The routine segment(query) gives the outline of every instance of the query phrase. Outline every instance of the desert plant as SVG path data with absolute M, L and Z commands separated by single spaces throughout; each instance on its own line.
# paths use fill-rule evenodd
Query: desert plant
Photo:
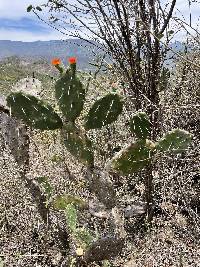
M 122 175 L 127 175 L 132 174 L 144 168 L 144 167 L 152 169 L 154 163 L 156 159 L 160 153 L 174 153 L 174 154 L 183 152 L 186 149 L 190 142 L 192 137 L 190 133 L 186 131 L 179 129 L 175 129 L 166 133 L 163 137 L 156 142 L 151 140 L 147 139 L 150 135 L 151 131 L 151 126 L 150 121 L 146 113 L 142 112 L 139 112 L 134 115 L 130 121 L 130 127 L 131 131 L 135 134 L 136 140 L 120 151 L 111 159 L 106 168 L 111 172 L 116 172 Z M 148 221 L 150 222 L 152 218 L 153 191 L 153 176 L 145 176 L 145 190 L 146 212 Z
M 94 154 L 94 147 L 86 132 L 92 129 L 98 129 L 111 124 L 117 120 L 123 109 L 123 98 L 115 92 L 110 93 L 99 99 L 94 103 L 85 117 L 85 121 L 82 127 L 77 123 L 77 119 L 80 115 L 84 108 L 85 96 L 86 92 L 82 83 L 78 77 L 76 70 L 76 58 L 70 58 L 70 65 L 66 70 L 61 66 L 59 60 L 53 61 L 54 65 L 60 72 L 60 76 L 55 84 L 55 94 L 61 114 L 57 114 L 49 104 L 45 103 L 34 96 L 25 94 L 21 92 L 11 93 L 7 98 L 7 103 L 13 115 L 22 120 L 29 126 L 41 130 L 49 130 L 60 129 L 63 142 L 68 151 L 86 165 L 87 169 L 87 177 L 91 188 L 98 198 L 109 210 L 116 206 L 116 199 L 115 192 L 110 181 L 104 171 L 99 170 L 95 165 Z M 147 139 L 151 133 L 151 123 L 146 113 L 142 112 L 138 112 L 132 116 L 129 126 L 131 130 L 135 135 L 136 139 L 127 146 L 119 151 L 107 164 L 105 169 L 110 173 L 117 173 L 121 175 L 127 175 L 132 174 L 150 166 L 155 156 L 161 153 L 169 152 L 178 153 L 186 149 L 191 139 L 191 135 L 187 132 L 183 130 L 177 129 L 167 133 L 157 142 Z M 77 214 L 76 205 L 81 206 L 85 204 L 75 197 L 63 196 L 53 204 L 59 209 L 64 209 L 71 234 L 79 245 L 80 241 L 83 247 L 88 249 L 85 253 L 85 261 L 92 261 L 91 257 L 95 258 L 92 251 L 96 251 L 98 247 L 110 246 L 118 248 L 117 254 L 115 249 L 111 249 L 108 256 L 105 252 L 98 260 L 108 259 L 119 253 L 123 243 L 121 238 L 110 238 L 98 240 L 91 245 L 91 243 L 94 239 L 86 229 L 77 228 Z M 149 213 L 152 202 L 152 181 L 146 179 L 146 196 L 147 214 Z M 48 197 L 50 196 L 51 187 L 45 178 L 39 180 L 43 186 Z

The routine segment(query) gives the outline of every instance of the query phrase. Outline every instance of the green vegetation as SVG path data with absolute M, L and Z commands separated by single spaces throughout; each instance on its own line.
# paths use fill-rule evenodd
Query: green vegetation
M 169 266 L 198 266 L 197 250 L 199 246 L 200 220 L 200 172 L 199 168 L 200 150 L 200 111 L 199 107 L 200 93 L 199 71 L 200 67 L 199 38 L 196 26 L 192 25 L 195 20 L 191 11 L 189 25 L 180 14 L 178 0 L 158 1 L 122 1 L 76 0 L 45 0 L 41 6 L 29 5 L 27 10 L 55 29 L 74 38 L 65 41 L 33 42 L 22 42 L 0 41 L 0 58 L 16 54 L 25 58 L 10 57 L 0 62 L 0 94 L 4 95 L 0 109 L 0 248 L 0 265 L 25 267 L 26 266 L 108 267 Z M 176 39 L 176 34 L 185 32 L 186 43 L 170 43 Z M 189 3 L 190 11 L 198 1 L 194 0 Z M 44 58 L 50 61 L 53 55 L 52 66 Z M 86 42 L 78 38 L 90 39 Z M 77 63 L 80 71 L 76 70 Z
M 56 66 L 60 72 L 60 76 L 55 83 L 55 95 L 60 109 L 57 114 L 51 106 L 38 98 L 21 92 L 14 92 L 8 95 L 7 100 L 7 105 L 15 116 L 33 128 L 43 130 L 50 130 L 61 129 L 61 136 L 64 144 L 68 151 L 78 160 L 86 164 L 88 182 L 96 186 L 90 186 L 91 190 L 102 203 L 109 209 L 116 207 L 115 197 L 115 193 L 113 194 L 108 180 L 103 178 L 101 174 L 96 173 L 96 165 L 94 154 L 97 152 L 86 132 L 92 129 L 99 129 L 110 126 L 116 121 L 123 110 L 123 102 L 120 96 L 115 92 L 106 94 L 105 96 L 94 102 L 88 113 L 84 112 L 85 116 L 83 126 L 79 125 L 78 118 L 84 108 L 85 96 L 86 92 L 82 83 L 76 72 L 76 64 L 74 61 L 66 70 L 66 72 Z M 146 139 L 151 134 L 151 125 L 146 113 L 142 112 L 138 112 L 132 116 L 129 122 L 131 131 L 135 134 L 137 140 L 132 142 L 128 147 L 123 148 L 112 158 L 106 168 L 109 173 L 115 172 L 121 175 L 127 175 L 135 173 L 149 167 L 154 156 L 159 152 L 171 152 L 180 153 L 187 148 L 191 140 L 191 135 L 187 132 L 179 129 L 169 132 L 161 139 L 156 142 Z M 83 201 L 76 196 L 63 195 L 58 197 L 53 204 L 54 208 L 64 210 L 66 217 L 66 221 L 72 236 L 78 250 L 79 245 L 84 249 L 85 261 L 91 261 L 89 255 L 96 245 L 93 238 L 88 231 L 83 228 L 77 228 L 78 216 L 78 207 L 83 206 Z M 46 178 L 38 181 L 43 186 L 48 198 L 46 203 L 52 203 L 49 199 L 52 189 Z M 149 195 L 146 200 L 147 209 L 146 211 L 149 221 L 149 211 L 150 201 L 153 196 L 153 192 L 148 181 L 145 185 Z M 106 247 L 108 239 L 95 241 L 101 243 L 102 247 Z M 105 253 L 99 260 L 104 260 L 111 258 Z M 113 248 L 109 255 L 117 255 L 120 251 L 116 252 Z M 117 242 L 121 235 L 120 233 L 115 240 L 111 239 L 111 242 Z
M 0 94 L 6 96 L 12 91 L 12 87 L 19 81 L 27 77 L 28 78 L 32 78 L 34 72 L 34 77 L 41 81 L 43 86 L 44 86 L 44 90 L 47 90 L 49 94 L 50 93 L 51 85 L 51 75 L 47 75 L 46 73 L 49 72 L 49 64 L 44 60 L 32 60 L 24 59 L 24 60 L 17 57 L 10 57 L 0 61 Z
M 19 119 L 23 120 L 26 124 L 35 128 L 35 129 L 46 130 L 54 130 L 62 127 L 62 121 L 60 117 L 55 113 L 52 107 L 44 102 L 33 96 L 20 92 L 16 93 L 11 93 L 7 98 L 7 103 L 10 108 L 11 108 L 11 112 Z
M 75 72 L 69 70 L 63 75 L 62 75 L 60 79 L 56 81 L 55 90 L 55 95 L 59 105 L 59 107 L 66 119 L 72 122 L 74 122 L 77 117 L 79 117 L 80 114 L 83 108 L 83 106 L 85 99 L 85 89 L 84 89 L 82 84 L 75 74 Z

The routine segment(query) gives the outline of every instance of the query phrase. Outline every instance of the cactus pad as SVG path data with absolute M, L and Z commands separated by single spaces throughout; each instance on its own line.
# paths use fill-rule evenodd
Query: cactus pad
M 73 232 L 75 232 L 77 224 L 77 213 L 76 209 L 73 204 L 68 204 L 65 209 L 65 213 L 66 219 L 69 229 Z
M 72 73 L 73 72 L 69 70 L 56 82 L 55 87 L 55 95 L 59 105 L 60 109 L 65 117 L 66 117 L 66 119 L 73 122 L 80 114 L 83 108 L 84 103 L 85 99 L 85 91 L 82 84 L 79 80 L 76 75 Z
M 130 127 L 131 131 L 135 134 L 137 138 L 142 139 L 146 139 L 150 134 L 150 122 L 148 117 L 146 113 L 142 112 L 139 112 L 135 114 L 134 115 L 130 122 Z
M 123 109 L 123 103 L 121 100 L 119 95 L 115 94 L 109 94 L 96 101 L 90 110 L 87 116 L 85 125 L 86 129 L 93 129 L 100 128 L 109 124 L 117 120 L 118 116 L 119 116 Z
M 68 124 L 63 128 L 61 132 L 64 143 L 65 146 L 70 153 L 75 157 L 88 165 L 93 165 L 94 158 L 93 157 L 92 144 L 90 140 L 86 135 L 85 133 L 84 133 L 78 128 L 74 125 L 72 124 Z
M 99 262 L 97 261 L 109 260 L 119 255 L 124 247 L 124 240 L 123 238 L 111 237 L 107 236 L 109 237 L 104 237 L 92 243 L 88 250 L 86 252 L 84 256 L 84 261 L 88 263 L 96 261 Z
M 93 168 L 93 172 L 91 173 L 88 172 L 87 179 L 89 182 L 89 187 L 92 192 L 95 193 L 95 194 L 99 201 L 103 203 L 106 207 L 106 208 L 111 209 L 116 206 L 116 194 L 111 181 L 109 178 L 109 174 L 105 171 L 101 171 L 98 167 L 94 167 L 96 168 Z
M 45 130 L 54 130 L 62 127 L 62 121 L 60 117 L 55 113 L 53 109 L 50 105 L 46 104 L 42 101 L 35 97 L 21 92 L 16 92 L 18 93 L 11 93 L 7 98 L 7 105 L 11 108 L 11 112 L 19 119 L 23 120 L 28 126 L 32 126 L 36 129 Z
M 77 228 L 75 232 L 74 231 L 74 235 L 78 243 L 80 243 L 81 248 L 82 247 L 85 247 L 86 248 L 90 246 L 94 239 L 94 238 L 90 233 L 89 231 L 83 228 Z
M 176 129 L 165 134 L 165 136 L 158 141 L 155 146 L 156 150 L 163 152 L 167 152 L 180 153 L 184 151 L 188 146 L 191 141 L 192 137 L 192 135 L 188 132 L 184 130 Z
M 127 146 L 127 147 L 123 149 L 114 156 L 108 164 L 106 168 L 109 172 L 116 172 L 122 175 L 125 175 L 132 174 L 142 169 L 148 164 L 150 163 L 154 147 L 153 143 L 147 140 L 145 142 L 141 141 L 137 141 Z
M 69 204 L 73 204 L 73 205 L 82 209 L 87 207 L 87 205 L 85 201 L 83 199 L 76 196 L 65 194 L 63 195 L 57 196 L 53 203 L 53 207 L 56 209 L 61 210 L 65 210 L 67 205 Z

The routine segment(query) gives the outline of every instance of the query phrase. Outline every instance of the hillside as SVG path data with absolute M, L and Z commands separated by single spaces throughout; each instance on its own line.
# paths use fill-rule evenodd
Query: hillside
M 10 91 L 13 86 L 20 80 L 24 78 L 31 77 L 34 75 L 34 77 L 40 80 L 45 86 L 45 87 L 49 87 L 49 85 L 51 82 L 51 78 L 50 78 L 55 72 L 48 61 L 44 59 L 37 60 L 23 59 L 23 60 L 17 57 L 11 57 L 3 59 L 0 63 L 0 95 L 7 95 Z
M 7 57 L 18 56 L 16 57 L 24 58 L 29 60 L 33 60 L 44 59 L 50 61 L 54 57 L 58 57 L 62 59 L 62 60 L 66 62 L 66 58 L 72 56 L 76 56 L 78 59 L 79 69 L 84 70 L 91 70 L 93 69 L 89 62 L 96 58 L 98 54 L 103 54 L 103 51 L 85 41 L 77 39 L 70 39 L 63 41 L 56 40 L 48 41 L 24 42 L 18 41 L 0 40 L 0 60 L 4 59 Z M 177 52 L 178 51 L 184 51 L 184 44 L 180 42 L 176 41 L 170 45 L 170 48 Z M 171 59 L 167 61 L 169 66 L 172 64 L 171 56 L 172 58 L 173 54 L 170 50 L 168 53 L 168 57 L 166 57 Z
M 65 41 L 62 41 L 55 40 L 49 41 L 25 42 L 17 41 L 12 41 L 6 40 L 0 41 L 0 60 L 1 60 L 7 57 L 16 56 L 21 58 L 32 59 L 38 59 L 43 58 L 49 61 L 53 57 L 58 57 L 66 61 L 66 58 L 72 56 L 76 56 L 78 59 L 79 68 L 87 70 L 91 68 L 88 63 L 90 61 L 96 56 L 94 55 L 99 53 L 96 48 L 84 41 L 76 39 L 69 39 Z

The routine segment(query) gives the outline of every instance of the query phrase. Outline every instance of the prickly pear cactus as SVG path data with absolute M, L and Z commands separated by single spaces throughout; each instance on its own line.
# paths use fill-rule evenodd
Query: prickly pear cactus
M 61 76 L 61 78 L 56 82 L 55 87 L 55 95 L 59 105 L 60 109 L 67 120 L 74 122 L 75 120 L 80 114 L 83 108 L 84 103 L 85 99 L 85 89 L 84 89 L 82 84 L 78 78 L 75 73 L 70 70 L 67 70 L 65 74 Z
M 63 195 L 64 196 L 59 196 L 54 203 L 54 208 L 61 210 L 64 210 L 66 218 L 66 221 L 72 235 L 75 240 L 76 245 L 80 246 L 85 249 L 90 245 L 94 239 L 94 238 L 87 229 L 77 227 L 78 223 L 78 216 L 76 207 L 82 207 L 82 200 L 75 196 Z M 85 204 L 84 202 L 84 206 L 85 208 Z
M 146 139 L 150 134 L 151 129 L 150 124 L 149 118 L 145 112 L 139 112 L 135 114 L 134 115 L 130 122 L 130 127 L 131 131 L 135 134 L 138 139 Z
M 87 179 L 89 182 L 89 186 L 92 192 L 94 192 L 99 201 L 103 203 L 106 207 L 106 208 L 111 209 L 116 206 L 116 194 L 111 181 L 109 178 L 109 174 L 105 171 L 101 171 L 98 167 L 94 167 L 92 173 L 88 172 Z
M 70 124 L 65 125 L 62 130 L 61 133 L 64 143 L 65 146 L 70 153 L 74 156 L 79 159 L 84 163 L 85 163 L 90 166 L 94 164 L 93 152 L 92 148 L 92 144 L 90 140 L 86 135 L 86 134 L 81 131 L 78 127 L 74 125 L 69 123 Z
M 94 239 L 94 238 L 90 233 L 89 231 L 84 228 L 77 228 L 74 233 L 75 238 L 77 242 L 82 247 L 86 249 L 86 248 L 90 246 Z
M 23 120 L 28 126 L 32 126 L 36 129 L 45 130 L 54 130 L 62 127 L 62 121 L 58 114 L 54 112 L 53 108 L 49 105 L 44 103 L 44 102 L 33 96 L 20 92 L 16 93 L 11 93 L 7 98 L 7 104 L 13 114 L 19 119 Z
M 69 204 L 73 204 L 74 206 L 79 208 L 82 209 L 86 208 L 87 206 L 86 202 L 81 198 L 73 195 L 65 194 L 63 195 L 57 196 L 53 202 L 53 207 L 56 209 L 61 210 L 65 210 L 67 205 Z
M 109 124 L 117 120 L 118 117 L 121 113 L 123 109 L 123 103 L 119 95 L 115 94 L 109 94 L 96 101 L 90 110 L 86 118 L 85 128 L 88 129 L 93 129 L 100 128 Z
M 68 204 L 65 209 L 65 214 L 67 222 L 69 228 L 73 233 L 76 229 L 77 223 L 77 212 L 74 205 L 72 204 Z
M 191 141 L 192 137 L 192 135 L 188 132 L 184 130 L 179 129 L 175 129 L 167 133 L 157 142 L 155 147 L 157 151 L 166 152 L 180 153 L 184 151 L 188 146 Z
M 148 140 L 143 141 L 139 140 L 129 145 L 125 148 L 123 149 L 114 156 L 108 164 L 106 168 L 109 172 L 116 172 L 122 175 L 125 175 L 132 174 L 142 169 L 148 164 L 150 163 L 154 148 L 154 143 Z
M 84 260 L 88 263 L 96 261 L 108 260 L 113 258 L 120 254 L 122 250 L 124 247 L 124 239 L 115 237 L 104 237 L 92 243 L 92 244 L 86 252 L 84 256 Z

